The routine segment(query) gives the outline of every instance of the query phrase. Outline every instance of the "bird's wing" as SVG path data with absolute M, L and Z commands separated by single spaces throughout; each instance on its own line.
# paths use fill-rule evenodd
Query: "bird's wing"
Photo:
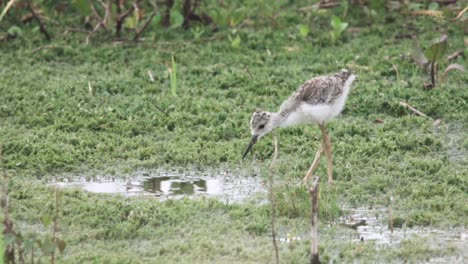
M 325 104 L 332 103 L 343 91 L 343 86 L 348 76 L 343 76 L 340 73 L 332 75 L 317 77 L 309 80 L 299 87 L 297 91 L 292 95 L 299 100 L 306 103 L 313 105 L 320 104 Z

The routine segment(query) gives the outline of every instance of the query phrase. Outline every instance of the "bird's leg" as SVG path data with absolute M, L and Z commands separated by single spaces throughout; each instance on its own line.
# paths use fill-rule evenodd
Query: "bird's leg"
M 321 144 L 320 143 L 319 148 L 316 153 L 313 161 L 306 175 L 303 180 L 303 183 L 306 185 L 316 166 L 317 166 L 320 159 L 321 155 L 323 151 L 323 144 Z
M 332 183 L 333 179 L 332 172 L 332 162 L 331 143 L 329 134 L 326 132 L 325 127 L 323 124 L 320 124 L 319 127 L 321 131 L 322 135 L 323 143 L 324 146 L 327 159 L 327 164 L 328 182 L 331 183 Z

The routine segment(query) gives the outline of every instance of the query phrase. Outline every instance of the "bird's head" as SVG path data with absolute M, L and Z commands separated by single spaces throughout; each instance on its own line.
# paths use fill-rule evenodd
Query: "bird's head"
M 252 115 L 250 123 L 251 132 L 252 136 L 251 140 L 246 150 L 243 155 L 243 159 L 246 156 L 252 147 L 257 141 L 259 139 L 263 136 L 271 131 L 274 127 L 273 122 L 272 113 L 259 109 L 257 109 Z

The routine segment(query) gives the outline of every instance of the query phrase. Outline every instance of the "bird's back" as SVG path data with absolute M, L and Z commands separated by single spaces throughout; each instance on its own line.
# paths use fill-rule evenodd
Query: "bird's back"
M 345 87 L 345 83 L 352 74 L 349 70 L 343 70 L 339 72 L 331 75 L 315 77 L 307 81 L 297 89 L 293 96 L 296 100 L 304 102 L 312 105 L 321 104 L 332 104 L 345 92 L 344 89 L 350 87 Z
M 336 116 L 342 109 L 351 84 L 355 77 L 350 71 L 344 69 L 337 73 L 313 78 L 307 81 L 298 88 L 293 94 L 293 95 L 284 102 L 280 109 L 280 114 L 286 116 L 295 111 L 300 107 L 308 106 L 306 107 L 317 106 L 329 106 L 330 108 L 329 118 Z

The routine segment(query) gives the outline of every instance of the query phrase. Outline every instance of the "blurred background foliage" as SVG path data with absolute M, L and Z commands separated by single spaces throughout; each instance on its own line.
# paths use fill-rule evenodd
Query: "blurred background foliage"
M 260 0 L 227 1 L 223 0 L 161 0 L 151 1 L 133 0 L 73 0 L 69 1 L 47 0 L 0 0 L 0 43 L 15 38 L 35 39 L 40 34 L 46 39 L 61 38 L 70 34 L 82 34 L 86 43 L 95 39 L 119 41 L 150 39 L 155 40 L 172 38 L 174 32 L 185 32 L 187 36 L 196 40 L 214 37 L 217 32 L 227 32 L 233 47 L 240 46 L 241 39 L 237 33 L 237 29 L 262 27 L 281 28 L 295 23 L 301 36 L 305 37 L 315 30 L 326 30 L 331 44 L 335 44 L 345 30 L 353 32 L 371 24 L 390 23 L 405 16 L 423 16 L 433 20 L 438 24 L 452 24 L 468 33 L 467 27 L 466 2 L 454 0 L 421 0 L 417 1 L 401 0 L 330 0 L 326 1 Z M 349 27 L 348 21 L 353 21 L 353 27 Z

